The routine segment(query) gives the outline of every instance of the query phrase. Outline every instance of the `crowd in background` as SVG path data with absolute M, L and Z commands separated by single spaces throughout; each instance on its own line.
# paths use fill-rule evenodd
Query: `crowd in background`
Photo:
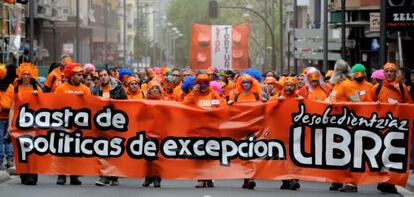
M 383 65 L 383 69 L 373 71 L 371 76 L 368 76 L 365 66 L 361 64 L 350 66 L 344 60 L 338 60 L 333 69 L 323 73 L 315 67 L 309 67 L 297 74 L 286 74 L 278 75 L 272 71 L 261 73 L 258 69 L 251 68 L 243 71 L 223 70 L 213 67 L 203 70 L 194 71 L 189 68 L 185 69 L 161 67 L 133 70 L 126 68 L 108 68 L 96 70 L 94 64 L 87 64 L 83 65 L 73 62 L 70 56 L 64 54 L 58 62 L 51 65 L 48 76 L 39 81 L 38 68 L 29 62 L 22 63 L 18 66 L 12 65 L 0 65 L 0 139 L 8 135 L 7 132 L 10 108 L 15 97 L 24 98 L 33 94 L 56 93 L 100 96 L 100 98 L 138 100 L 142 99 L 155 100 L 170 100 L 205 109 L 211 109 L 240 102 L 268 102 L 275 101 L 282 102 L 288 99 L 294 99 L 300 102 L 306 99 L 322 102 L 360 102 L 401 103 L 411 103 L 414 90 L 410 84 L 414 79 L 414 75 L 408 72 L 401 72 L 395 64 L 389 63 Z M 13 166 L 13 151 L 10 143 L 0 140 L 0 160 L 1 170 Z M 357 192 L 357 185 L 333 183 L 330 189 L 346 192 Z M 118 177 L 101 176 L 96 185 L 119 185 Z M 300 186 L 298 180 L 284 180 L 281 189 L 297 190 Z M 160 187 L 161 177 L 147 177 L 143 185 L 147 187 L 152 183 L 156 187 Z M 378 185 L 378 189 L 383 192 L 396 193 L 395 186 L 383 183 Z M 214 187 L 213 180 L 198 180 L 196 187 Z M 245 179 L 242 188 L 252 189 L 257 185 L 253 179 Z M 33 184 L 34 175 L 21 175 L 23 184 Z M 70 175 L 70 184 L 77 185 L 82 184 L 77 175 Z M 59 175 L 56 183 L 62 185 L 66 183 L 66 175 Z

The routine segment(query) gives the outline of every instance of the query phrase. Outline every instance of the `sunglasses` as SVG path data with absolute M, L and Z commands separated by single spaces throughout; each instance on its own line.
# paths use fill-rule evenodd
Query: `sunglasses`
M 245 80 L 241 82 L 243 83 L 241 84 L 251 84 L 251 81 L 247 80 Z

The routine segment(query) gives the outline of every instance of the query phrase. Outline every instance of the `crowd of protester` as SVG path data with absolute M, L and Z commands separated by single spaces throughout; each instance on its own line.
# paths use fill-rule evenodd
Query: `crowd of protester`
M 338 60 L 333 69 L 323 73 L 315 67 L 308 67 L 299 74 L 284 74 L 280 76 L 271 71 L 262 73 L 256 69 L 249 69 L 242 71 L 222 70 L 212 67 L 205 70 L 194 71 L 188 68 L 183 69 L 162 67 L 139 69 L 135 72 L 127 68 L 96 70 L 93 64 L 83 65 L 73 62 L 70 56 L 63 55 L 58 63 L 52 64 L 48 75 L 44 81 L 39 81 L 38 70 L 36 66 L 30 63 L 23 63 L 18 66 L 8 65 L 0 65 L 0 139 L 4 138 L 7 133 L 9 114 L 9 110 L 15 97 L 24 98 L 31 94 L 56 93 L 87 95 L 93 95 L 110 99 L 138 100 L 142 99 L 155 100 L 171 100 L 185 104 L 206 109 L 211 109 L 240 102 L 266 102 L 274 100 L 282 102 L 288 99 L 294 99 L 300 102 L 306 99 L 322 102 L 369 102 L 392 103 L 411 103 L 413 90 L 404 73 L 400 72 L 398 67 L 392 63 L 383 64 L 383 69 L 376 70 L 368 77 L 365 65 L 357 64 L 351 67 L 344 60 Z M 3 170 L 14 165 L 13 160 L 13 152 L 11 144 L 6 141 L 0 140 L 0 163 Z M 329 189 L 347 192 L 357 192 L 357 186 L 350 184 L 333 183 Z M 118 177 L 101 176 L 95 185 L 106 186 L 119 184 Z M 295 190 L 300 187 L 299 180 L 283 180 L 281 188 Z M 143 187 L 147 187 L 152 184 L 156 187 L 161 187 L 161 177 L 146 177 Z M 380 183 L 377 188 L 383 192 L 396 193 L 395 185 Z M 23 184 L 36 184 L 37 175 L 21 175 Z M 196 185 L 197 188 L 206 187 L 214 187 L 213 180 L 199 180 Z M 242 188 L 254 189 L 257 183 L 252 179 L 245 179 Z M 78 175 L 70 175 L 70 185 L 82 185 Z M 59 175 L 56 183 L 62 185 L 66 183 L 66 175 Z

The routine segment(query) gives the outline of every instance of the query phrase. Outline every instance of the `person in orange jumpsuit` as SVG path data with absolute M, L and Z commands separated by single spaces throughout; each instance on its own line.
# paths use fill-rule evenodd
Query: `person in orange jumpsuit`
M 303 97 L 311 100 L 320 101 L 324 101 L 329 95 L 331 91 L 331 88 L 324 82 L 321 74 L 319 70 L 313 67 L 308 67 L 306 76 L 305 77 L 305 86 L 299 89 L 299 95 Z
M 297 78 L 293 77 L 285 77 L 283 81 L 283 87 L 284 87 L 280 95 L 276 95 L 273 97 L 276 97 L 279 102 L 282 102 L 289 99 L 294 99 L 300 101 L 298 102 L 303 102 L 304 98 L 298 94 L 298 82 Z M 282 184 L 280 188 L 285 190 L 287 189 L 292 190 L 296 190 L 300 188 L 299 180 L 295 179 L 291 179 L 289 180 L 282 180 Z
M 29 95 L 34 94 L 41 94 L 43 93 L 42 89 L 40 85 L 36 80 L 38 77 L 38 70 L 36 66 L 31 63 L 21 63 L 17 70 L 18 79 L 17 80 L 17 86 L 14 87 L 14 96 L 16 96 L 20 97 L 20 99 L 26 100 Z
M 204 72 L 199 72 L 196 76 L 195 80 L 195 84 L 192 89 L 190 93 L 186 95 L 183 101 L 184 104 L 188 105 L 202 108 L 207 110 L 211 110 L 218 107 L 225 105 L 225 100 L 218 95 L 215 91 L 210 89 L 209 82 L 213 79 Z M 199 188 L 210 187 L 214 187 L 214 184 L 212 180 L 198 180 L 198 184 L 194 187 Z
M 91 95 L 91 91 L 90 90 L 86 85 L 82 84 L 83 76 L 83 69 L 79 63 L 71 63 L 66 66 L 65 67 L 64 72 L 64 76 L 67 80 L 62 84 L 60 85 L 56 88 L 55 93 L 69 94 L 84 95 Z M 71 175 L 70 178 L 70 184 L 73 185 L 80 185 L 82 184 L 77 175 Z M 59 175 L 56 184 L 60 185 L 64 185 L 66 182 L 66 176 L 64 175 Z
M 264 81 L 265 90 L 263 96 L 266 100 L 272 100 L 275 96 L 279 96 L 283 89 L 283 87 L 282 83 L 281 83 L 274 78 L 272 77 L 266 77 L 266 79 Z
M 64 70 L 65 66 L 70 64 L 74 62 L 73 61 L 72 58 L 68 55 L 65 54 L 60 57 L 60 61 L 58 64 L 59 66 L 53 70 L 52 71 L 47 77 L 45 83 L 46 92 L 54 92 L 59 85 L 63 83 L 65 78 L 64 75 Z
M 397 81 L 397 66 L 392 63 L 388 63 L 384 65 L 384 73 L 385 79 L 381 82 L 375 85 L 371 90 L 373 96 L 373 100 L 383 103 L 388 103 L 392 104 L 399 103 L 412 103 L 412 99 L 409 91 L 406 85 L 401 82 Z
M 352 78 L 351 70 L 348 64 L 348 63 L 343 60 L 338 60 L 335 65 L 334 72 L 334 73 L 331 79 L 330 78 L 330 83 L 334 85 L 332 92 L 326 100 L 326 101 L 335 103 L 338 102 L 360 102 L 358 91 L 354 85 L 351 80 Z
M 373 86 L 371 83 L 366 80 L 366 70 L 364 65 L 360 64 L 357 64 L 353 66 L 351 70 L 353 74 L 353 78 L 354 80 L 352 82 L 354 86 L 358 90 L 361 102 L 372 102 L 373 100 L 373 96 L 371 90 Z
M 165 100 L 175 100 L 174 89 L 179 85 L 179 81 L 178 83 L 177 78 L 170 76 L 166 76 L 162 81 L 163 92 L 163 96 Z
M 196 77 L 195 79 L 196 83 L 192 88 L 192 92 L 186 95 L 183 101 L 184 104 L 189 105 L 200 107 L 206 109 L 212 109 L 218 107 L 223 106 L 226 104 L 223 98 L 222 98 L 214 91 L 210 89 L 209 83 L 211 79 L 207 74 L 203 73 L 199 73 Z
M 153 80 L 149 82 L 147 88 L 148 86 L 147 94 L 145 95 L 147 95 L 145 99 L 150 100 L 163 100 L 163 96 L 161 84 L 157 81 L 155 80 Z M 153 177 L 148 176 L 144 178 L 146 179 L 142 185 L 144 187 L 149 187 L 152 183 L 154 186 L 155 187 L 161 187 L 161 177 L 157 176 Z M 149 168 L 151 168 L 151 162 L 149 162 Z
M 257 101 L 261 100 L 261 96 L 257 91 L 258 88 L 255 86 L 260 85 L 249 75 L 243 75 L 238 78 L 238 80 L 236 86 L 237 90 L 237 94 L 236 92 L 233 97 L 228 103 L 228 104 L 232 104 L 234 102 L 256 101 Z
M 91 95 L 91 91 L 90 90 L 87 86 L 82 83 L 83 79 L 83 69 L 79 63 L 72 63 L 66 66 L 65 67 L 64 74 L 66 79 L 67 79 L 64 83 L 60 85 L 56 88 L 55 93 L 71 94 L 84 95 Z
M 384 72 L 384 80 L 373 86 L 371 92 L 375 101 L 382 103 L 388 103 L 392 104 L 401 103 L 412 103 L 412 99 L 409 91 L 406 85 L 401 82 L 397 81 L 397 70 L 398 72 L 397 66 L 393 63 L 387 63 L 383 66 Z M 376 186 L 378 190 L 384 193 L 398 193 L 396 189 L 395 185 L 387 183 L 381 183 Z
M 29 96 L 33 94 L 34 95 L 41 94 L 43 93 L 42 89 L 40 85 L 36 80 L 38 77 L 38 70 L 36 66 L 35 67 L 32 63 L 26 62 L 28 63 L 23 63 L 18 67 L 17 72 L 17 84 L 14 88 L 14 97 L 18 97 L 21 100 L 26 100 L 30 97 Z M 38 178 L 37 174 L 20 174 L 21 183 L 25 185 L 36 185 L 37 183 Z
M 335 63 L 333 75 L 330 80 L 330 83 L 334 85 L 333 89 L 326 101 L 335 103 L 340 102 L 360 102 L 359 92 L 351 80 L 352 78 L 351 69 L 347 62 L 343 60 L 339 60 Z M 350 192 L 357 192 L 357 186 L 352 184 L 347 184 L 343 185 L 342 183 L 332 183 L 329 189 L 333 191 Z
M 144 93 L 140 88 L 139 84 L 139 80 L 137 77 L 133 76 L 132 76 L 128 78 L 127 83 L 127 88 L 126 92 L 127 94 L 128 100 L 138 100 L 146 98 Z
M 245 75 L 240 76 L 237 82 L 236 87 L 238 90 L 237 92 L 232 99 L 228 101 L 229 106 L 235 102 L 248 102 L 259 101 L 261 100 L 261 96 L 260 94 L 256 92 L 257 88 L 256 86 L 255 79 L 249 75 L 245 74 Z M 249 189 L 254 189 L 256 185 L 255 181 L 252 179 L 244 179 L 244 184 L 243 182 L 242 188 Z

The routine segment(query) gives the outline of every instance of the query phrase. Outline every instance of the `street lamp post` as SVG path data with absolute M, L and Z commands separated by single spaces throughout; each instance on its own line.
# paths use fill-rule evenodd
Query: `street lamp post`
M 346 31 L 345 33 L 346 27 L 346 15 L 345 17 L 346 11 L 346 2 L 345 0 L 341 0 L 341 10 L 342 16 L 341 20 L 342 26 L 341 25 L 342 33 L 342 59 L 345 60 L 346 60 Z
M 35 2 L 33 1 L 29 1 L 30 11 L 29 9 L 30 25 L 30 61 L 33 62 L 34 62 L 34 53 L 33 55 L 34 48 L 34 44 L 33 46 L 34 40 L 34 16 Z
M 324 1 L 323 6 L 323 17 L 324 15 L 323 22 L 323 57 L 323 61 L 322 70 L 326 71 L 329 70 L 328 61 L 328 2 L 326 1 Z
M 79 0 L 76 0 L 76 31 L 75 36 L 76 36 L 75 40 L 76 44 L 76 58 L 77 62 L 81 62 L 80 57 L 80 48 L 79 44 L 80 40 L 79 36 L 80 36 L 79 28 L 80 22 L 80 7 L 79 3 L 80 4 Z

